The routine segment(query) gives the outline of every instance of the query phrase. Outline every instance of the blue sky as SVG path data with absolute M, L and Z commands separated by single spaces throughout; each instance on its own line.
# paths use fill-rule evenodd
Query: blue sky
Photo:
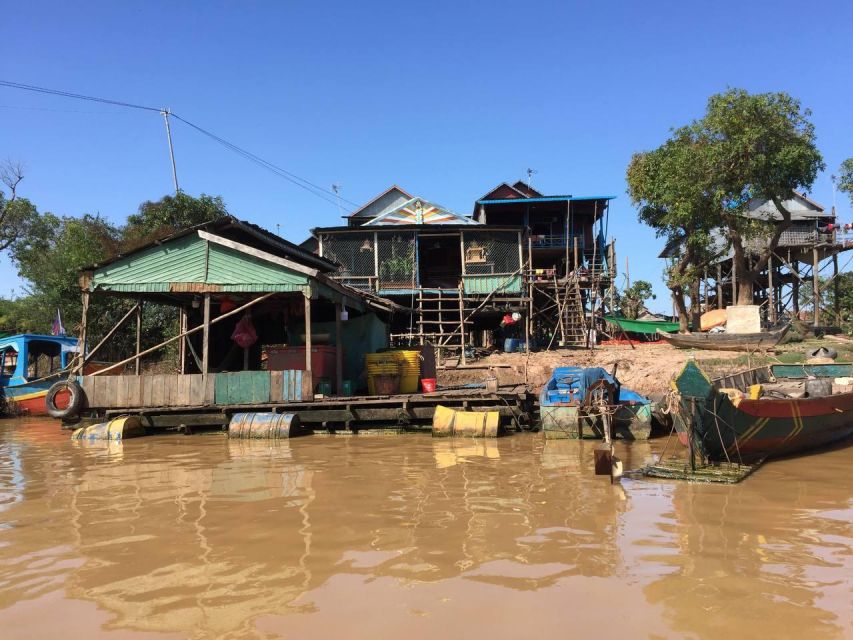
M 501 181 L 523 178 L 526 167 L 537 169 L 533 185 L 546 193 L 619 196 L 612 204 L 610 226 L 622 267 L 627 255 L 632 277 L 654 282 L 660 311 L 670 308 L 657 255 L 662 242 L 639 223 L 625 193 L 625 168 L 633 152 L 657 147 L 674 127 L 702 114 L 708 95 L 731 86 L 756 91 L 788 91 L 811 109 L 828 171 L 817 180 L 811 196 L 828 207 L 833 203 L 829 173 L 853 153 L 853 2 L 741 2 L 706 2 L 275 2 L 15 3 L 2 12 L 8 19 L 0 45 L 3 79 L 171 109 L 186 118 L 302 177 L 324 186 L 340 183 L 343 197 L 361 204 L 393 183 L 454 210 L 469 213 L 475 199 Z M 162 118 L 156 114 L 0 88 L 0 157 L 23 162 L 28 170 L 20 191 L 42 210 L 68 215 L 97 212 L 119 223 L 145 199 L 156 199 L 173 190 Z M 222 195 L 233 213 L 300 242 L 311 227 L 337 224 L 338 208 L 232 154 L 181 123 L 172 124 L 179 180 L 185 192 Z M 0 258 L 0 296 L 21 285 L 5 255 Z M 853 220 L 848 199 L 837 198 L 843 220 Z

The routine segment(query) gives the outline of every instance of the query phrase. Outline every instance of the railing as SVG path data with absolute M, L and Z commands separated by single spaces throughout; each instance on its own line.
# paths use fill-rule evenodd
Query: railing
M 557 234 L 555 235 L 531 235 L 531 241 L 533 249 L 552 248 L 564 248 L 567 246 L 573 247 L 576 238 L 578 245 L 578 250 L 584 250 L 584 237 L 580 234 L 567 236 L 567 234 Z

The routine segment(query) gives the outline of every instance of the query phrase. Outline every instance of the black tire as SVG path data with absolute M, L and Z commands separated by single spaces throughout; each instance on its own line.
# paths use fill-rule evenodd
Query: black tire
M 83 400 L 83 389 L 77 382 L 70 380 L 65 381 L 60 381 L 51 386 L 47 393 L 45 400 L 47 411 L 51 417 L 61 419 L 77 415 Z M 67 407 L 59 409 L 56 405 L 56 395 L 62 390 L 67 390 L 71 396 Z

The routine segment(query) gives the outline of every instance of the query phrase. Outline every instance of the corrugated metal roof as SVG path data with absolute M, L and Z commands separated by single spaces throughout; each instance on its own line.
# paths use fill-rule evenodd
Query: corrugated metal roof
M 604 200 L 611 200 L 616 198 L 616 196 L 561 196 L 548 196 L 528 198 L 492 199 L 478 200 L 476 204 L 521 204 L 541 202 L 568 201 L 581 201 Z

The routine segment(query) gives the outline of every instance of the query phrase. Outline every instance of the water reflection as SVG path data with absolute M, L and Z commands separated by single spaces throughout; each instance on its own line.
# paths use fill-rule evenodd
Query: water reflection
M 470 628 L 472 614 L 496 637 L 520 637 L 560 621 L 581 632 L 616 602 L 623 614 L 662 635 L 713 637 L 739 630 L 757 613 L 763 620 L 751 629 L 777 629 L 783 637 L 797 628 L 817 638 L 843 634 L 850 596 L 842 584 L 851 569 L 850 482 L 836 473 L 853 459 L 850 449 L 827 454 L 819 472 L 794 460 L 774 463 L 739 487 L 713 487 L 626 480 L 619 486 L 593 474 L 592 443 L 544 440 L 534 435 L 484 441 L 412 437 L 306 438 L 288 442 L 230 441 L 221 435 L 152 437 L 98 446 L 69 441 L 49 423 L 0 426 L 0 505 L 5 524 L 0 530 L 0 624 L 21 615 L 21 603 L 88 602 L 93 607 L 87 637 L 125 632 L 176 632 L 179 637 L 237 637 L 274 635 L 371 637 L 407 633 L 410 637 L 433 636 L 444 628 Z M 617 453 L 630 469 L 650 460 L 654 448 L 647 443 L 619 444 Z M 495 610 L 503 600 L 524 603 L 526 614 L 508 618 Z M 631 633 L 633 623 L 614 618 L 607 629 Z

